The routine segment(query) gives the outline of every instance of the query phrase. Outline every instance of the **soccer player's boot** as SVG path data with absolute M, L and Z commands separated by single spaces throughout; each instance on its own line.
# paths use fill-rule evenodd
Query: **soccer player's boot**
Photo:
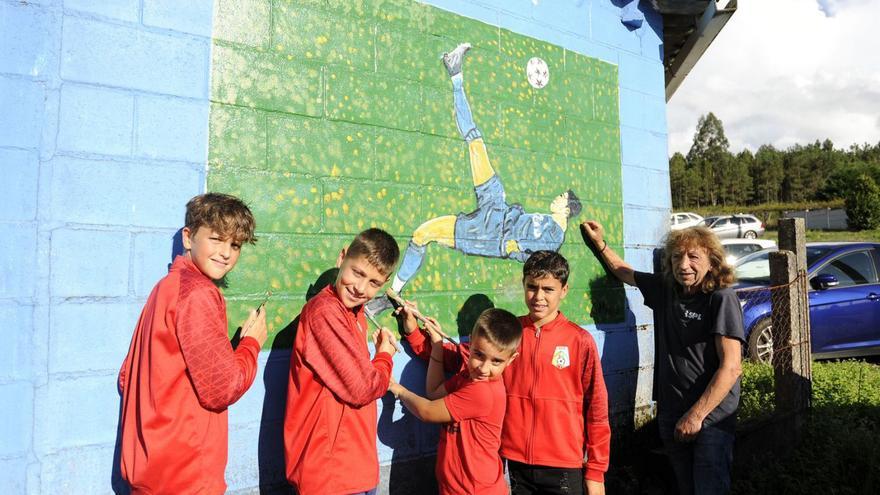
M 467 43 L 460 44 L 451 52 L 443 54 L 442 59 L 444 66 L 445 66 L 450 77 L 454 76 L 461 73 L 464 57 L 467 51 L 471 49 L 471 45 Z
M 372 316 L 377 316 L 386 311 L 394 308 L 392 302 L 388 296 L 384 294 L 371 300 L 365 305 L 365 312 L 369 313 Z

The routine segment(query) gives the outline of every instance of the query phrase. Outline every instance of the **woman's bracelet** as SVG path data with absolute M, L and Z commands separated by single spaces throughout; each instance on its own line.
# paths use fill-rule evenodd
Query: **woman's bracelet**
M 600 253 L 604 252 L 607 248 L 608 247 L 607 242 L 607 241 L 603 239 L 603 248 L 598 252 Z

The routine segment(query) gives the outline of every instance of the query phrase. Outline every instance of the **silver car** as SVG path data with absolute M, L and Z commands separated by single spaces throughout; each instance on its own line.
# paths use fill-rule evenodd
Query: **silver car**
M 680 230 L 689 227 L 698 225 L 703 221 L 703 217 L 695 213 L 689 212 L 680 212 L 670 214 L 670 230 Z
M 713 216 L 705 218 L 703 224 L 710 228 L 720 238 L 741 238 L 754 239 L 764 234 L 765 230 L 763 223 L 753 215 L 743 214 L 735 215 Z
M 745 256 L 763 249 L 777 246 L 776 241 L 769 239 L 722 239 L 721 244 L 726 252 L 726 259 L 729 265 L 733 266 L 737 260 Z

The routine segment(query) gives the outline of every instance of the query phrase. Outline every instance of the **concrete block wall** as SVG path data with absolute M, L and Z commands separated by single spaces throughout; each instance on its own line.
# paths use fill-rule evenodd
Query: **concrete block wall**
M 97 2 L 77 0 L 5 1 L 0 1 L 0 167 L 5 178 L 0 181 L 0 236 L 5 244 L 0 263 L 0 321 L 11 332 L 0 357 L 0 412 L 5 419 L 0 435 L 0 490 L 4 493 L 109 493 L 119 402 L 114 380 L 145 297 L 170 262 L 175 232 L 180 228 L 185 200 L 204 190 L 207 145 L 208 75 L 213 1 L 176 2 L 143 0 Z
M 225 26 L 214 23 L 215 11 L 236 4 L 252 19 L 270 15 L 270 0 L 224 1 L 119 0 L 100 2 L 80 0 L 0 1 L 0 169 L 0 235 L 5 248 L 0 256 L 0 325 L 8 331 L 0 353 L 0 469 L 0 489 L 5 493 L 110 493 L 118 410 L 115 379 L 141 305 L 170 262 L 186 199 L 205 190 L 209 136 L 209 111 L 212 34 L 220 31 L 254 46 L 267 40 L 270 32 L 250 29 L 247 21 Z M 669 207 L 661 21 L 645 4 L 646 24 L 633 31 L 619 23 L 619 0 L 526 1 L 490 0 L 431 0 L 430 5 L 612 63 L 618 67 L 623 203 L 623 246 L 627 259 L 639 269 L 651 269 L 651 252 L 661 237 Z M 619 410 L 649 404 L 652 349 L 651 318 L 636 291 L 626 290 L 629 311 L 623 323 L 589 328 L 599 344 L 614 405 Z M 278 404 L 267 403 L 266 382 L 259 377 L 251 390 L 230 411 L 230 491 L 253 492 L 259 483 L 276 481 L 274 472 L 263 473 L 260 466 L 277 462 L 260 458 L 277 447 Z M 396 453 L 406 459 L 432 449 L 424 439 L 433 437 L 437 429 L 415 424 L 394 424 L 405 431 L 419 430 L 419 434 L 380 438 L 386 484 Z M 286 361 L 262 352 L 260 374 L 286 366 Z M 420 365 L 401 355 L 395 369 Z M 390 412 L 390 421 L 406 421 L 398 407 Z M 245 111 L 230 118 L 253 118 Z M 248 149 L 233 150 L 246 157 Z

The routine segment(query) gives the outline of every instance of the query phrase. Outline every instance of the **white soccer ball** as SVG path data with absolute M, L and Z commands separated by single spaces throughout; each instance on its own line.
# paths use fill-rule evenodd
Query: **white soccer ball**
M 528 83 L 534 88 L 540 89 L 546 86 L 549 81 L 549 68 L 544 60 L 538 57 L 533 57 L 528 61 L 526 69 Z

